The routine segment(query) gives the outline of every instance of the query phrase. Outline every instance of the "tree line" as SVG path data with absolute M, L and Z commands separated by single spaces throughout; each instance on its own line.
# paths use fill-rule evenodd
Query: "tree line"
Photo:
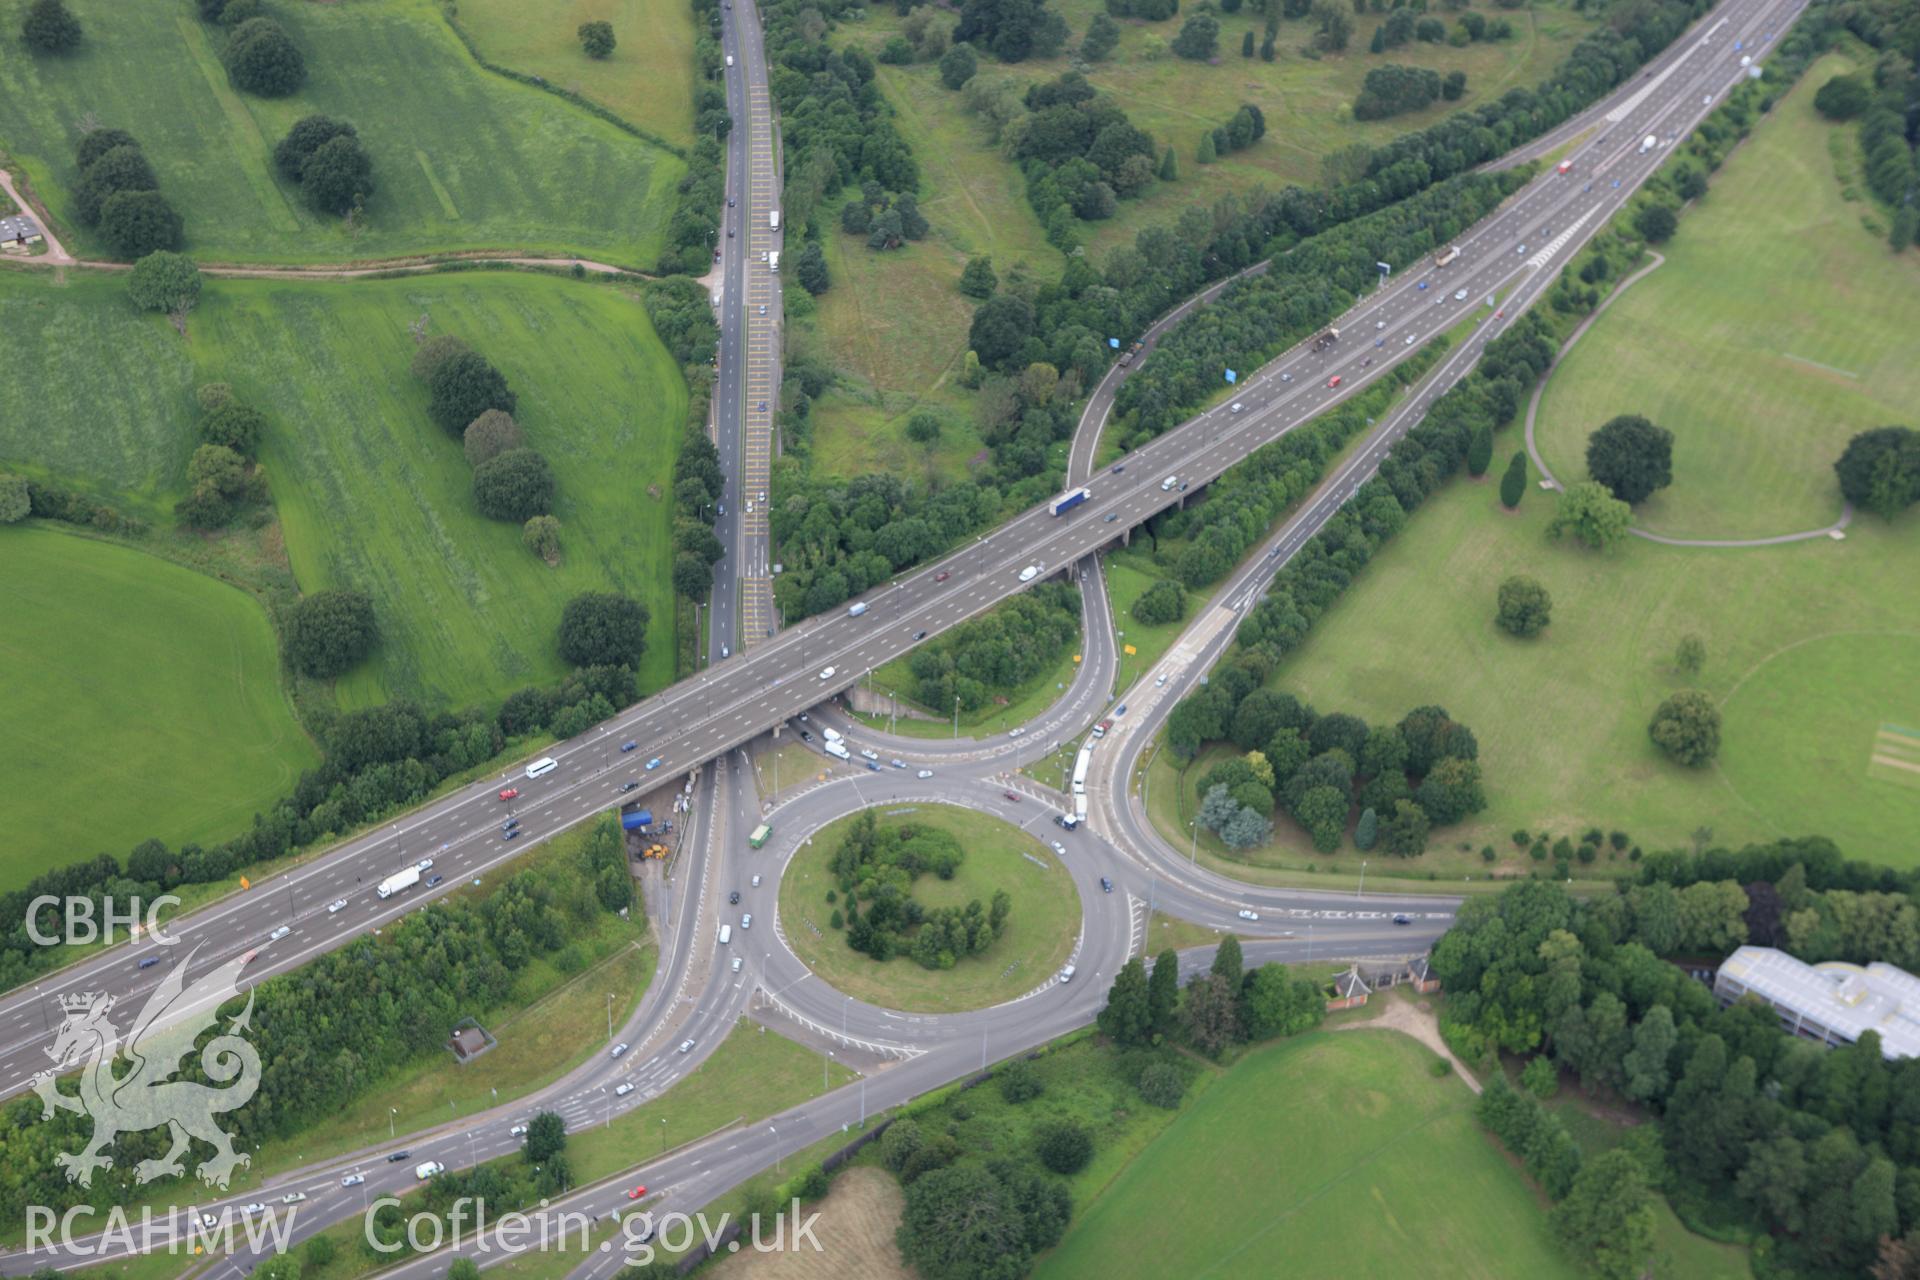
M 74 186 L 72 206 L 75 218 L 83 225 L 97 228 L 114 252 L 135 261 L 159 250 L 176 250 L 181 246 L 183 226 L 181 217 L 159 191 L 159 181 L 137 140 L 123 129 L 93 128 L 82 133 L 76 145 L 75 161 L 79 176 Z
M 705 275 L 716 246 L 725 203 L 724 142 L 733 127 L 724 92 L 724 58 L 720 47 L 721 11 L 718 0 L 690 0 L 697 27 L 694 51 L 694 98 L 696 141 L 686 154 L 687 170 L 677 188 L 677 197 L 658 267 L 661 274 Z
M 1889 245 L 1897 253 L 1920 240 L 1920 153 L 1912 124 L 1915 76 L 1920 73 L 1920 37 L 1916 36 L 1910 10 L 1896 0 L 1856 0 L 1836 7 L 1832 19 L 1882 55 L 1873 70 L 1831 77 L 1815 97 L 1815 106 L 1831 120 L 1859 120 L 1859 136 L 1867 185 L 1890 212 Z
M 969 713 L 1051 670 L 1080 636 L 1080 596 L 1071 585 L 1050 581 L 1006 601 L 990 611 L 918 646 L 907 659 L 914 682 L 910 695 L 922 705 L 940 711 L 957 705 Z
M 1593 1268 L 1604 1276 L 1630 1277 L 1646 1262 L 1650 1243 L 1639 1226 L 1633 1187 L 1664 1189 L 1684 1220 L 1715 1230 L 1768 1234 L 1768 1272 L 1786 1276 L 1851 1273 L 1912 1258 L 1920 1240 L 1920 1059 L 1885 1060 L 1876 1031 L 1834 1050 L 1784 1033 L 1776 1013 L 1757 1001 L 1721 1008 L 1712 993 L 1663 956 L 1719 956 L 1742 944 L 1781 945 L 1810 961 L 1871 958 L 1912 965 L 1920 932 L 1911 876 L 1842 861 L 1829 841 L 1808 838 L 1699 854 L 1661 853 L 1642 860 L 1640 881 L 1609 897 L 1579 901 L 1554 882 L 1522 882 L 1495 898 L 1471 899 L 1433 952 L 1433 969 L 1446 985 L 1443 1031 L 1457 1051 L 1477 1062 L 1495 1052 L 1540 1055 L 1546 1065 L 1522 1073 L 1548 1092 L 1559 1074 L 1643 1105 L 1657 1117 L 1653 1141 L 1630 1144 L 1629 1161 L 1579 1185 L 1593 1165 L 1526 1100 L 1496 1086 L 1482 1099 L 1482 1116 L 1526 1161 L 1557 1201 L 1556 1228 L 1576 1252 L 1609 1237 L 1616 1243 Z M 1840 888 L 1899 880 L 1899 891 Z
M 632 905 L 633 885 L 618 824 L 609 818 L 597 824 L 577 852 L 549 857 L 510 875 L 483 896 L 454 898 L 404 916 L 378 937 L 363 934 L 345 947 L 315 958 L 295 972 L 253 985 L 250 1041 L 261 1059 L 261 1081 L 253 1102 L 230 1116 L 238 1144 L 251 1151 L 258 1142 L 300 1133 L 365 1097 L 395 1075 L 444 1056 L 447 1031 L 465 1017 L 501 1006 L 531 962 L 544 958 L 562 973 L 578 972 L 592 957 L 573 939 L 594 931 L 601 916 Z M 118 1138 L 114 1168 L 100 1171 L 90 1191 L 69 1182 L 54 1156 L 83 1146 L 91 1120 L 62 1110 L 42 1121 L 40 1100 L 27 1095 L 8 1104 L 0 1131 L 0 1154 L 11 1173 L 0 1193 L 0 1211 L 23 1213 L 25 1205 L 128 1204 L 153 1192 L 134 1183 L 137 1161 L 162 1156 L 170 1142 L 165 1127 Z M 179 1078 L 207 1082 L 198 1056 L 187 1056 Z
M 1097 1021 L 1100 1030 L 1118 1046 L 1135 1048 L 1180 1043 L 1216 1059 L 1228 1047 L 1299 1034 L 1317 1027 L 1325 1017 L 1325 991 L 1313 980 L 1297 977 L 1285 966 L 1274 962 L 1247 971 L 1238 937 L 1228 934 L 1218 945 L 1208 970 L 1194 975 L 1183 989 L 1179 987 L 1177 954 L 1169 948 L 1156 956 L 1150 976 L 1141 957 L 1132 957 L 1116 976 Z
M 845 905 L 833 912 L 834 928 L 844 923 L 846 945 L 881 962 L 903 954 L 928 969 L 951 969 L 959 960 L 985 951 L 1002 934 L 1013 902 L 1005 890 L 995 890 L 989 905 L 976 898 L 961 906 L 927 909 L 912 897 L 913 882 L 928 873 L 950 881 L 967 855 L 956 837 L 941 829 L 910 822 L 880 827 L 872 810 L 865 810 L 828 861 Z

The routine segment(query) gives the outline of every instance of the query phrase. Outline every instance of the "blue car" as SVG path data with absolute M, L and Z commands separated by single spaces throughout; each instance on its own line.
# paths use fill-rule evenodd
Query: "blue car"
M 646 764 L 645 768 L 649 771 L 657 770 L 662 763 L 662 758 L 656 757 L 649 760 Z
M 503 833 L 503 840 L 508 841 L 512 840 L 518 837 L 520 833 L 518 828 L 508 830 Z
M 159 963 L 159 957 L 155 956 L 149 956 L 139 961 L 138 967 L 141 971 L 147 969 Z
M 1429 286 L 1429 282 L 1423 280 L 1418 283 L 1418 290 L 1426 290 Z
M 620 749 L 623 754 L 634 751 L 637 747 L 637 742 L 630 740 L 625 742 L 621 745 Z

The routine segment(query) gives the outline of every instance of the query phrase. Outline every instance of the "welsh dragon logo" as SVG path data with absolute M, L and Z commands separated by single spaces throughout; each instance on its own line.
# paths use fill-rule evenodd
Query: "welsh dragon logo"
M 258 1088 L 262 1071 L 256 1050 L 239 1033 L 247 1030 L 254 1001 L 250 990 L 245 1009 L 199 1051 L 205 1076 L 223 1087 L 170 1079 L 203 1031 L 215 1023 L 219 1006 L 238 995 L 236 979 L 250 952 L 186 985 L 184 973 L 194 958 L 191 953 L 163 978 L 134 1021 L 124 1045 L 109 1016 L 117 1001 L 102 991 L 59 997 L 64 1019 L 47 1053 L 55 1066 L 36 1075 L 32 1086 L 44 1102 L 43 1119 L 50 1119 L 57 1107 L 94 1118 L 93 1138 L 79 1155 L 63 1152 L 54 1157 L 70 1181 L 89 1187 L 95 1169 L 113 1167 L 113 1158 L 103 1153 L 121 1133 L 138 1133 L 165 1125 L 171 1130 L 172 1148 L 161 1158 L 141 1161 L 136 1168 L 136 1183 L 185 1172 L 181 1159 L 195 1137 L 217 1152 L 197 1168 L 202 1182 L 225 1189 L 236 1167 L 250 1164 L 250 1156 L 234 1151 L 230 1137 L 215 1119 L 248 1103 Z M 80 1067 L 78 1096 L 59 1092 L 58 1074 Z M 124 1059 L 131 1069 L 116 1075 L 116 1064 Z

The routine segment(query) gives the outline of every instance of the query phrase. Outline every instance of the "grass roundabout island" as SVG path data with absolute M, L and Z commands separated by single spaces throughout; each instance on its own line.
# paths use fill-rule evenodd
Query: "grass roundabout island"
M 1050 848 L 1012 825 L 985 814 L 948 805 L 920 803 L 878 807 L 831 822 L 800 847 L 784 872 L 779 897 L 780 918 L 787 944 L 817 976 L 841 992 L 872 1004 L 908 1011 L 943 1013 L 986 1007 L 1025 994 L 1064 965 L 1079 931 L 1080 905 L 1071 877 Z M 979 951 L 961 954 L 946 950 L 951 965 L 929 968 L 914 955 L 942 949 L 919 941 L 926 929 L 944 925 L 946 908 L 963 913 L 977 900 L 982 917 L 991 917 L 997 891 L 1006 893 L 1003 923 Z M 859 917 L 886 920 L 901 950 L 883 961 L 850 945 L 849 899 L 834 863 L 842 850 L 858 846 L 875 854 L 856 882 L 868 885 L 855 898 Z M 902 886 L 929 921 L 897 928 L 898 914 L 883 901 L 886 883 Z M 954 851 L 960 855 L 948 879 L 924 864 L 951 860 Z M 944 937 L 960 938 L 966 929 L 948 926 Z

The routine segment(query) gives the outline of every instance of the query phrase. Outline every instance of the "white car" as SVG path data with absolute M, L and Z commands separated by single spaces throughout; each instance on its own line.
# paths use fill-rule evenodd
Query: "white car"
M 306 1193 L 295 1191 L 282 1196 L 280 1200 L 280 1203 L 289 1205 L 304 1202 L 308 1199 Z
M 1412 346 L 1415 341 L 1415 335 L 1409 334 L 1405 338 L 1403 345 Z
M 1293 380 L 1293 375 L 1289 372 L 1283 372 L 1280 376 L 1280 380 L 1284 383 L 1291 383 Z
M 1064 858 L 1067 853 L 1062 843 L 1056 841 L 1052 841 L 1051 846 L 1058 855 Z
M 1466 288 L 1459 288 L 1453 296 L 1456 301 L 1464 300 L 1468 295 Z M 1525 246 L 1523 245 L 1520 250 L 1524 252 Z
M 916 774 L 917 778 L 922 779 L 930 778 L 934 776 L 934 772 L 929 769 L 921 769 Z
M 695 1046 L 695 1042 L 692 1038 L 682 1041 L 678 1047 L 678 1052 L 683 1054 L 690 1053 Z
M 1257 921 L 1259 917 L 1258 913 L 1252 910 L 1243 908 L 1239 910 L 1237 914 L 1240 919 L 1251 921 Z
M 329 905 L 328 910 L 329 914 L 333 914 L 345 908 L 348 904 L 346 898 L 342 898 L 335 901 Z
M 619 1042 L 610 1050 L 610 1057 L 616 1059 L 628 1051 L 629 1046 L 627 1042 Z
M 1162 687 L 1166 684 L 1167 678 L 1166 674 L 1162 673 L 1157 677 L 1155 683 L 1156 687 Z
M 833 666 L 827 666 L 818 673 L 818 679 L 823 680 L 830 680 L 836 673 L 836 668 Z
M 621 1084 L 615 1088 L 614 1092 L 616 1097 L 623 1097 L 633 1092 L 637 1087 L 633 1082 L 629 1081 Z
M 273 930 L 269 936 L 269 942 L 277 941 L 287 936 L 292 931 L 289 925 L 281 925 Z
M 743 958 L 736 956 L 731 963 L 731 971 L 737 973 L 741 971 L 743 964 Z
M 267 1206 L 261 1202 L 250 1202 L 242 1206 L 241 1212 L 249 1216 L 266 1212 Z
M 1008 736 L 1012 737 L 1020 737 L 1026 732 L 1026 728 L 1024 726 L 1011 729 Z
M 343 1177 L 340 1184 L 343 1188 L 356 1186 L 365 1184 L 365 1175 L 356 1172 Z
M 1383 320 L 1378 320 L 1376 323 L 1376 330 L 1383 330 L 1386 326 L 1386 322 Z
M 212 1229 L 218 1225 L 218 1218 L 211 1212 L 204 1212 L 201 1216 L 201 1223 L 205 1228 Z
M 1021 570 L 1018 576 L 1020 582 L 1028 582 L 1034 579 L 1037 575 L 1039 570 L 1038 566 L 1030 565 Z
M 416 865 L 417 869 L 423 872 L 432 869 L 435 860 L 431 857 L 420 860 Z
M 755 888 L 760 887 L 762 882 L 762 876 L 756 873 L 751 880 L 751 886 Z
M 528 1126 L 524 1124 L 519 1124 L 511 1127 L 509 1137 L 523 1137 L 528 1131 Z
M 861 750 L 860 755 L 865 759 L 877 761 L 879 758 L 877 752 L 870 748 Z

